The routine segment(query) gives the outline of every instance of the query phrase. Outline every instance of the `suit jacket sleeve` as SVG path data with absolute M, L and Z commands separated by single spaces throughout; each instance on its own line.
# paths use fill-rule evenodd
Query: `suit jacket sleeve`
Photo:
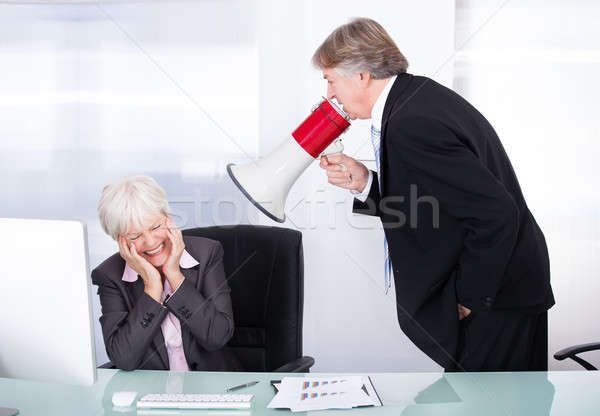
M 98 286 L 98 294 L 100 298 L 102 313 L 100 320 L 107 353 L 111 361 L 118 368 L 125 370 L 134 370 L 140 366 L 142 358 L 147 352 L 153 339 L 161 329 L 161 323 L 169 311 L 145 293 L 138 299 L 133 308 L 129 311 L 122 291 L 102 271 L 95 269 L 92 273 L 92 282 Z
M 378 180 L 378 176 L 377 172 L 371 171 L 372 175 L 372 180 L 371 185 L 367 199 L 363 202 L 358 199 L 354 198 L 353 207 L 353 213 L 360 214 L 375 216 L 379 216 L 379 209 L 380 197 Z
M 419 194 L 426 194 L 438 200 L 440 209 L 458 220 L 465 232 L 464 247 L 459 260 L 459 271 L 457 281 L 457 294 L 459 303 L 473 310 L 489 309 L 494 300 L 517 239 L 519 211 L 512 197 L 502 184 L 487 168 L 472 150 L 465 144 L 448 128 L 436 119 L 418 118 L 392 120 L 388 128 L 387 145 L 390 153 L 389 160 L 400 161 L 405 165 L 412 181 L 419 187 Z M 430 261 L 435 261 L 434 253 Z
M 199 276 L 198 287 L 190 280 L 186 278 L 171 297 L 164 303 L 167 308 L 178 317 L 182 325 L 187 326 L 195 338 L 197 343 L 209 352 L 220 349 L 231 339 L 234 329 L 233 314 L 229 287 L 226 281 L 223 262 L 223 249 L 221 243 L 215 243 L 208 257 L 208 263 L 202 276 Z

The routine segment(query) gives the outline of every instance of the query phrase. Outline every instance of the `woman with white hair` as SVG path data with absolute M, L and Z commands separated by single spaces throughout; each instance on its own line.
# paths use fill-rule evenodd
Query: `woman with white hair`
M 119 252 L 110 257 L 92 271 L 92 282 L 97 285 L 102 308 L 101 323 L 106 350 L 111 361 L 118 368 L 126 370 L 151 369 L 226 371 L 241 370 L 239 363 L 231 351 L 223 348 L 233 335 L 234 325 L 229 286 L 225 278 L 223 263 L 223 250 L 220 242 L 200 237 L 183 237 L 181 231 L 175 227 L 169 214 L 169 207 L 165 192 L 152 178 L 142 175 L 126 177 L 104 188 L 98 208 L 99 219 L 105 232 L 119 243 Z

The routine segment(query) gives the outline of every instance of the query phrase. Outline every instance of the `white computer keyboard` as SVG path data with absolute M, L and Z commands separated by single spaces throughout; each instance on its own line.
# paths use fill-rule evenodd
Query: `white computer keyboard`
M 174 409 L 248 409 L 252 407 L 252 401 L 255 395 L 247 394 L 148 394 L 141 397 L 137 402 L 137 408 Z

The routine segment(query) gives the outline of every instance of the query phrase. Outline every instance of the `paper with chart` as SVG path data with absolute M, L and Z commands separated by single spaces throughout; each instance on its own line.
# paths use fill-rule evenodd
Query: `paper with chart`
M 294 412 L 301 411 L 331 409 L 348 409 L 361 406 L 382 406 L 369 377 L 359 376 L 338 376 L 336 377 L 309 377 L 305 378 L 299 377 L 285 377 L 276 387 L 278 392 L 269 404 L 267 408 L 288 408 Z

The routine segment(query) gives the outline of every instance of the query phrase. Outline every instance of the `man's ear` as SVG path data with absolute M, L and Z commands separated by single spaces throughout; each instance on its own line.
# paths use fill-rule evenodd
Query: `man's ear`
M 371 79 L 372 79 L 370 72 L 362 72 L 358 75 L 360 75 L 360 81 L 359 81 L 362 87 L 366 88 L 369 84 Z

